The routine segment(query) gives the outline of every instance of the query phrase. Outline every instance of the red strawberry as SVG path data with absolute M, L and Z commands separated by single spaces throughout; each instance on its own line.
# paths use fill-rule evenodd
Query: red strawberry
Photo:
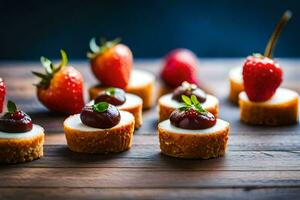
M 92 70 L 97 79 L 104 85 L 113 87 L 124 88 L 128 85 L 132 67 L 133 59 L 132 52 L 126 45 L 118 43 L 120 42 L 119 38 L 112 41 L 102 41 L 100 46 L 97 45 L 94 38 L 90 42 L 90 52 L 87 54 L 90 59 L 91 65 Z
M 243 76 L 245 92 L 246 92 L 249 99 L 256 102 L 265 101 L 269 99 L 273 96 L 277 89 L 280 85 L 282 81 L 282 77 L 283 73 L 278 63 L 267 57 L 259 56 L 249 56 L 246 60 L 243 67 Z
M 50 110 L 59 112 L 67 114 L 73 114 L 80 113 L 84 105 L 83 94 L 83 78 L 79 71 L 72 67 L 67 65 L 67 55 L 62 49 L 61 52 L 62 60 L 59 66 L 55 67 L 51 62 L 51 61 L 44 57 L 41 57 L 41 61 L 46 70 L 45 74 L 34 72 L 32 73 L 42 79 L 37 85 L 37 95 L 40 102 L 46 106 Z
M 277 89 L 280 85 L 282 81 L 283 72 L 278 63 L 271 59 L 274 48 L 281 32 L 283 28 L 289 20 L 293 14 L 289 11 L 286 11 L 281 18 L 276 27 L 269 40 L 263 57 L 261 54 L 254 54 L 253 56 L 249 56 L 246 60 L 243 67 L 243 75 L 244 85 L 245 91 L 248 97 L 252 101 L 259 102 L 266 101 L 272 97 L 275 93 Z
M 187 49 L 176 49 L 172 51 L 166 56 L 164 66 L 161 72 L 161 76 L 165 83 L 170 86 L 172 87 L 176 87 L 180 86 L 182 82 L 186 81 L 190 83 L 198 84 L 197 73 L 197 58 L 195 54 L 189 50 Z
M 0 78 L 0 113 L 2 113 L 3 109 L 4 100 L 5 100 L 6 91 L 6 87 L 4 81 L 3 82 L 2 78 Z

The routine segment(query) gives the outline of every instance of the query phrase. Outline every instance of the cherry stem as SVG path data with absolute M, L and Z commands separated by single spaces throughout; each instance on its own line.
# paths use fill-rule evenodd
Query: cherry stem
M 286 11 L 285 11 L 277 25 L 268 42 L 267 46 L 265 50 L 264 56 L 267 57 L 271 58 L 272 56 L 273 51 L 275 46 L 282 31 L 284 27 L 290 19 L 292 16 L 292 12 L 288 10 Z

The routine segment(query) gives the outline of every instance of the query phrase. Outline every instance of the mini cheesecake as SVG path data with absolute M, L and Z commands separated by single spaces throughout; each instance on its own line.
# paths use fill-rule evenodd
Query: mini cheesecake
M 184 105 L 172 112 L 169 119 L 163 121 L 158 124 L 158 133 L 161 152 L 169 156 L 181 158 L 195 159 L 199 158 L 204 159 L 219 157 L 224 155 L 226 151 L 230 124 L 229 123 L 220 119 L 216 119 L 213 114 L 205 110 L 193 94 L 190 101 L 187 96 L 183 95 Z
M 159 119 L 159 121 L 162 121 L 168 119 L 171 113 L 175 110 L 183 105 L 183 102 L 179 102 L 179 101 L 173 98 L 174 94 L 175 93 L 170 93 L 172 94 L 167 94 L 160 97 L 158 101 Z M 213 95 L 205 94 L 205 100 L 201 104 L 203 108 L 213 114 L 216 118 L 218 117 L 219 107 L 219 103 L 218 99 L 214 96 Z M 184 81 L 183 85 L 187 85 L 183 87 L 188 87 L 195 86 L 195 85 L 185 82 Z M 201 90 L 198 88 L 197 88 L 197 89 Z
M 243 80 L 242 73 L 242 69 L 241 67 L 237 67 L 232 69 L 231 69 L 229 73 L 229 83 L 230 85 L 229 100 L 232 102 L 238 105 L 239 97 L 240 92 L 244 91 Z
M 132 71 L 128 86 L 125 89 L 126 92 L 134 94 L 142 98 L 143 102 L 143 109 L 148 109 L 152 107 L 154 102 L 155 97 L 154 96 L 154 92 L 155 76 L 151 73 L 146 71 L 140 70 L 136 70 L 136 69 Z M 98 96 L 99 92 L 100 92 L 108 88 L 100 85 L 96 85 L 98 86 L 94 86 L 89 89 L 89 93 L 90 99 L 94 99 Z
M 239 96 L 240 113 L 240 117 L 241 121 L 249 124 L 258 125 L 285 125 L 297 123 L 299 116 L 299 95 L 294 91 L 288 89 L 282 88 L 278 88 L 274 95 L 268 100 L 263 102 L 256 102 L 250 101 L 246 93 L 242 91 Z
M 32 123 L 32 121 L 29 115 L 22 111 L 17 109 L 16 105 L 12 101 L 8 101 L 7 106 L 7 112 L 0 117 L 0 163 L 21 163 L 31 161 L 39 158 L 43 156 L 44 133 L 44 129 L 41 127 Z
M 223 156 L 226 151 L 229 132 L 229 123 L 218 118 L 216 123 L 213 127 L 205 129 L 199 130 L 190 130 L 186 129 L 178 128 L 172 125 L 168 119 L 158 124 L 158 131 L 160 146 L 162 153 L 173 157 L 195 159 L 199 158 L 206 159 Z
M 132 94 L 126 93 L 125 95 L 126 99 L 125 103 L 121 105 L 117 106 L 118 109 L 124 111 L 130 112 L 134 117 L 135 121 L 135 128 L 140 128 L 143 122 L 142 117 L 142 106 L 143 102 L 141 98 L 139 96 Z M 92 101 L 87 104 L 90 105 L 94 104 L 94 100 L 92 100 Z
M 44 129 L 37 125 L 33 124 L 32 130 L 26 132 L 20 133 L 11 133 L 0 131 L 0 163 L 21 163 L 31 161 L 42 157 L 43 155 L 44 133 Z
M 131 147 L 132 143 L 134 128 L 134 124 L 135 122 L 134 117 L 131 113 L 124 111 L 119 111 L 118 120 L 117 124 L 112 124 L 112 127 L 99 128 L 93 127 L 89 125 L 83 123 L 82 118 L 83 110 L 82 113 L 70 116 L 64 122 L 64 130 L 67 142 L 69 149 L 75 152 L 88 153 L 103 153 L 101 154 L 121 152 L 127 150 Z M 95 119 L 86 119 L 87 122 L 91 122 L 101 124 L 105 126 L 113 120 L 111 119 L 105 119 L 102 117 Z M 93 118 L 93 116 L 86 116 L 89 118 Z M 112 116 L 109 114 L 105 116 Z
M 125 93 L 125 91 L 119 88 L 116 88 L 112 87 L 100 92 L 97 97 L 88 104 L 88 105 L 92 105 L 101 101 L 106 102 L 115 106 L 120 110 L 126 111 L 132 113 L 135 119 L 135 128 L 139 128 L 142 124 L 142 103 L 143 103 L 142 99 L 138 96 L 133 94 Z

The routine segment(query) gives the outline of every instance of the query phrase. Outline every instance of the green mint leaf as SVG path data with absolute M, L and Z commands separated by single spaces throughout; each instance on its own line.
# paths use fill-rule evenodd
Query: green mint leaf
M 62 49 L 60 50 L 61 56 L 61 60 L 60 67 L 66 66 L 68 62 L 68 58 L 66 52 Z
M 207 111 L 199 104 L 194 106 L 197 111 L 201 113 L 206 113 Z
M 179 108 L 178 107 L 179 111 L 184 111 L 188 109 L 192 109 L 195 110 L 200 113 L 204 113 L 208 112 L 201 106 L 201 103 L 200 103 L 195 95 L 192 95 L 191 98 L 188 97 L 184 95 L 182 95 L 182 100 L 184 101 L 185 105 Z
M 100 51 L 100 47 L 97 45 L 95 37 L 94 39 L 93 37 L 90 41 L 89 46 L 92 53 L 96 53 Z
M 112 88 L 108 88 L 105 90 L 108 95 L 110 96 L 114 96 L 116 92 L 116 88 L 110 87 Z
M 195 105 L 196 105 L 200 104 L 196 96 L 194 95 L 192 95 L 191 98 L 192 103 Z
M 17 108 L 15 103 L 9 100 L 8 99 L 7 105 L 7 109 L 9 113 L 13 113 L 17 111 Z
M 178 108 L 180 112 L 187 110 L 189 107 L 183 106 Z
M 92 109 L 97 112 L 104 112 L 108 109 L 109 105 L 107 102 L 99 102 L 99 103 L 92 105 Z
M 183 101 L 186 105 L 191 106 L 192 104 L 192 102 L 190 98 L 185 95 L 183 95 L 181 96 Z

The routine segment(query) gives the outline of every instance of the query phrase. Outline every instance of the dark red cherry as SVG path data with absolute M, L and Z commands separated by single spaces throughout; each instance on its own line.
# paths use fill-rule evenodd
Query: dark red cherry
M 182 98 L 182 95 L 184 95 L 190 98 L 193 95 L 195 95 L 200 103 L 202 103 L 206 101 L 206 96 L 207 96 L 205 92 L 199 88 L 194 84 L 191 84 L 187 82 L 183 82 L 182 85 L 176 88 L 173 93 L 172 98 L 173 99 L 179 102 L 183 102 Z
M 25 112 L 21 111 L 16 111 L 12 113 L 8 112 L 3 115 L 0 119 L 0 131 L 11 133 L 19 133 L 29 131 L 31 130 L 33 125 L 32 122 L 31 118 Z
M 95 98 L 95 103 L 103 102 L 107 102 L 108 103 L 116 106 L 124 104 L 126 100 L 126 98 L 124 90 L 117 88 L 108 88 L 108 89 L 100 93 L 96 99 Z
M 82 110 L 80 116 L 82 123 L 86 125 L 91 127 L 104 129 L 109 128 L 111 128 L 115 126 L 119 123 L 121 118 L 119 110 L 113 105 L 109 104 L 105 102 L 101 102 L 90 106 L 85 106 Z
M 208 112 L 199 112 L 196 110 L 192 108 L 188 108 L 182 111 L 178 110 L 173 111 L 171 115 L 170 116 L 170 120 L 171 124 L 177 127 L 184 129 L 189 129 L 193 130 L 210 128 L 216 124 L 216 119 L 213 114 L 212 114 Z

